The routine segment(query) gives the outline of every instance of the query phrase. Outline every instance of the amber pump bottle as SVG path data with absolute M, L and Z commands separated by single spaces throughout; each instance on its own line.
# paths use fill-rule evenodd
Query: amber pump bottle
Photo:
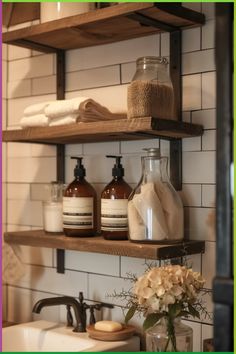
M 97 230 L 96 219 L 97 221 L 96 209 L 97 203 L 96 192 L 92 186 L 85 180 L 86 172 L 84 167 L 82 164 L 82 157 L 70 157 L 77 160 L 77 164 L 74 170 L 74 174 L 75 178 L 73 182 L 69 184 L 64 193 L 63 200 L 63 226 L 64 232 L 66 236 L 77 236 L 79 237 L 94 236 Z
M 128 219 L 127 214 L 128 198 L 131 192 L 132 192 L 132 188 L 125 182 L 123 178 L 124 174 L 124 169 L 120 161 L 123 156 L 114 156 L 108 155 L 107 158 L 115 158 L 116 162 L 112 170 L 112 174 L 113 178 L 111 182 L 106 186 L 101 195 L 101 233 L 104 238 L 108 240 L 123 240 L 128 238 Z

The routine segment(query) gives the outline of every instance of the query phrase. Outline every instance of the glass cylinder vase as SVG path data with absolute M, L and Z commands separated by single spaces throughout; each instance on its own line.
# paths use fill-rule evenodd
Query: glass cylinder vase
M 191 352 L 193 349 L 193 331 L 191 327 L 182 323 L 180 318 L 173 319 L 173 332 L 170 328 L 170 324 L 166 318 L 162 318 L 158 323 L 146 331 L 146 351 L 151 352 Z

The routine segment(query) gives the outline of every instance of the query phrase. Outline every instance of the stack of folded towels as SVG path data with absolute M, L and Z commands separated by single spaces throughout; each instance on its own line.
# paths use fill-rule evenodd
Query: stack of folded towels
M 123 119 L 127 118 L 126 113 L 118 112 L 113 113 L 103 106 L 98 103 L 92 99 L 85 97 L 79 97 L 74 99 L 66 100 L 50 101 L 32 105 L 27 107 L 24 111 L 23 117 L 20 122 L 21 128 L 32 127 L 55 126 L 74 123 L 87 122 L 92 122 L 100 120 L 110 120 Z

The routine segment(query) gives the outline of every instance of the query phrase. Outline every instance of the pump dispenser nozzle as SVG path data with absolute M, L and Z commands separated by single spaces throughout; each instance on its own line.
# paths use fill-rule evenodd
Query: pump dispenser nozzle
M 121 160 L 122 156 L 110 155 L 106 155 L 107 158 L 115 158 L 116 160 L 116 162 L 112 170 L 112 176 L 115 177 L 123 177 L 124 175 L 124 169 L 121 163 Z
M 86 171 L 82 163 L 82 161 L 83 157 L 71 157 L 71 159 L 76 159 L 77 161 L 76 168 L 75 166 L 74 172 L 74 176 L 77 177 L 82 177 L 86 176 Z

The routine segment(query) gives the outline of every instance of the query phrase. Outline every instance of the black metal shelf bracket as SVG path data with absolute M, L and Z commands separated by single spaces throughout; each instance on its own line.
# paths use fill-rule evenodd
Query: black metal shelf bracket
M 65 52 L 59 49 L 56 53 L 56 59 L 57 67 L 56 65 L 57 76 L 56 74 L 57 79 L 56 92 L 57 96 L 57 100 L 61 100 L 65 98 Z M 57 181 L 64 182 L 65 182 L 65 145 L 61 144 L 57 144 L 56 149 L 57 149 L 56 153 L 56 157 Z M 65 271 L 65 250 L 63 249 L 57 249 L 56 252 L 57 272 L 63 274 Z
M 156 19 L 150 18 L 150 17 L 137 12 L 135 12 L 133 13 L 126 16 L 126 17 L 130 19 L 138 22 L 143 26 L 149 26 L 160 29 L 160 30 L 168 32 L 174 31 L 178 28 L 177 27 L 167 23 L 162 22 Z
M 170 74 L 174 89 L 175 105 L 177 120 L 182 121 L 182 93 L 181 60 L 182 34 L 181 30 L 178 30 L 170 32 Z M 182 139 L 170 140 L 170 178 L 172 183 L 176 190 L 182 190 Z

